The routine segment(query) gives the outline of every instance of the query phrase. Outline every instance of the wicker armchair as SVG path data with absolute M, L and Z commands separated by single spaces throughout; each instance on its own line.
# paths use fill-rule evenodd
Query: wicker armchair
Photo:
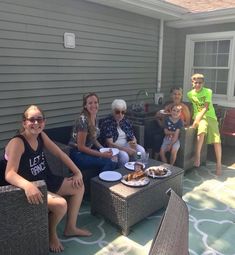
M 5 255 L 33 255 L 45 255 L 49 253 L 48 224 L 47 195 L 47 189 L 44 181 L 37 181 L 36 184 L 39 187 L 43 194 L 44 204 L 32 205 L 28 203 L 24 191 L 11 185 L 0 187 L 0 235 L 0 254 Z
M 197 137 L 196 133 L 196 129 L 190 128 L 182 128 L 180 132 L 180 148 L 177 154 L 177 158 L 175 164 L 177 166 L 181 168 L 185 171 L 194 167 L 194 154 L 196 146 L 196 137 Z M 204 143 L 201 152 L 201 164 L 205 164 L 207 159 L 207 147 L 206 140 L 205 138 Z
M 156 254 L 163 255 L 188 255 L 188 249 L 189 217 L 187 205 L 185 203 L 173 190 L 168 190 L 167 193 L 170 197 L 166 210 L 162 218 L 160 225 L 154 238 L 148 255 L 158 255 Z
M 192 128 L 189 128 L 183 127 L 180 132 L 180 148 L 177 154 L 177 158 L 175 164 L 177 166 L 181 168 L 185 171 L 194 167 L 194 161 L 193 159 L 196 146 L 196 130 Z M 155 122 L 155 120 L 149 120 L 151 121 L 147 122 L 145 128 L 146 128 L 145 133 L 145 148 L 149 151 L 153 150 L 152 146 L 153 142 L 159 142 L 159 137 L 162 137 L 162 134 L 155 134 L 155 131 L 153 127 L 152 122 Z M 202 148 L 201 155 L 201 164 L 205 164 L 206 163 L 207 155 L 207 149 L 206 138 L 205 140 Z

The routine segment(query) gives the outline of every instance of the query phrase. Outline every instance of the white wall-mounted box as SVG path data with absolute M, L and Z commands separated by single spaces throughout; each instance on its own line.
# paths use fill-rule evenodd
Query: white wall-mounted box
M 64 35 L 64 47 L 67 48 L 75 48 L 75 34 L 73 33 L 69 33 L 65 32 Z

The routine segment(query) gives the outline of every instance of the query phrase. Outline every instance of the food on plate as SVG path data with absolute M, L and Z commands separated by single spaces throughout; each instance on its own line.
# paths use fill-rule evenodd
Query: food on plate
M 134 166 L 134 170 L 137 171 L 142 170 L 143 172 L 144 166 L 141 162 L 135 162 Z
M 126 181 L 139 180 L 145 177 L 146 176 L 144 171 L 143 170 L 140 170 L 136 171 L 125 176 L 125 179 Z
M 150 166 L 147 170 L 147 173 L 148 171 L 149 175 L 162 176 L 166 174 L 167 174 L 167 170 L 168 169 L 164 168 L 160 167 L 162 168 L 155 166 L 151 167 Z

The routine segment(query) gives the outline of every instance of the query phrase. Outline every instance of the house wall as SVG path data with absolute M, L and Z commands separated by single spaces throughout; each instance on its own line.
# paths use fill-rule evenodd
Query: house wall
M 163 50 L 162 72 L 161 92 L 165 93 L 164 94 L 164 99 L 165 101 L 169 101 L 170 97 L 170 89 L 173 87 L 178 86 L 182 86 L 181 83 L 178 83 L 175 78 L 176 76 L 175 69 L 176 71 L 176 64 L 178 64 L 176 60 L 176 50 L 179 50 L 175 47 L 176 41 L 176 29 L 169 27 L 165 26 L 164 29 Z
M 0 0 L 0 96 L 1 100 L 0 109 L 0 151 L 19 127 L 21 114 L 28 104 L 39 104 L 45 112 L 47 117 L 47 128 L 71 125 L 77 114 L 81 109 L 81 99 L 86 92 L 96 91 L 100 97 L 100 115 L 108 113 L 112 100 L 119 97 L 125 99 L 130 104 L 135 101 L 138 90 L 148 89 L 151 101 L 156 88 L 158 47 L 159 20 L 146 17 L 79 0 Z M 63 45 L 63 32 L 71 32 L 76 34 L 76 49 L 65 49 Z

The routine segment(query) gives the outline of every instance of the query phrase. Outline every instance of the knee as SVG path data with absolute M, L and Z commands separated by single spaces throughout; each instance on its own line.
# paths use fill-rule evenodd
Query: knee
M 140 146 L 142 145 L 137 145 L 137 151 L 140 151 L 142 155 L 143 153 L 144 155 L 145 151 L 144 147 Z
M 73 194 L 71 195 L 80 195 L 78 196 L 82 195 L 82 197 L 85 191 L 85 187 L 83 183 L 81 186 L 80 184 L 78 188 L 74 188 L 73 190 Z
M 67 210 L 67 203 L 66 199 L 62 198 L 64 197 L 58 197 L 60 198 L 57 197 L 55 202 L 54 202 L 52 206 L 51 205 L 49 209 L 52 213 L 63 216 L 64 215 L 66 214 Z
M 123 165 L 129 161 L 129 157 L 128 153 L 124 151 L 120 151 L 119 154 L 118 158 L 119 164 L 119 165 Z

